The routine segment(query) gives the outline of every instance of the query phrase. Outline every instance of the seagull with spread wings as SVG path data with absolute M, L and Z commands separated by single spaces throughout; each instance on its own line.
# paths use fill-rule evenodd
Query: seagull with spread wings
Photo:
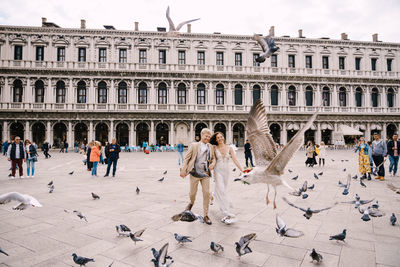
M 296 152 L 304 143 L 304 134 L 306 130 L 310 128 L 317 116 L 318 110 L 311 117 L 301 130 L 289 141 L 278 155 L 275 143 L 270 133 L 266 113 L 265 108 L 261 100 L 258 100 L 253 106 L 250 112 L 246 127 L 247 135 L 252 148 L 256 163 L 256 167 L 249 173 L 244 173 L 239 177 L 234 180 L 250 184 L 255 183 L 266 183 L 268 187 L 266 195 L 266 203 L 269 204 L 269 186 L 272 185 L 275 190 L 273 205 L 276 209 L 276 186 L 283 184 L 294 192 L 294 189 L 285 182 L 281 177 L 284 173 L 284 170 L 290 160 Z
M 20 204 L 12 209 L 16 210 L 23 210 L 30 206 L 37 207 L 42 207 L 42 206 L 33 196 L 21 194 L 17 192 L 10 192 L 0 196 L 0 204 L 4 204 L 12 201 L 12 200 L 20 202 Z
M 177 34 L 182 27 L 186 24 L 199 20 L 200 18 L 190 20 L 182 22 L 175 27 L 175 26 L 171 18 L 170 17 L 170 10 L 169 5 L 166 12 L 166 17 L 169 23 L 169 33 L 173 33 Z

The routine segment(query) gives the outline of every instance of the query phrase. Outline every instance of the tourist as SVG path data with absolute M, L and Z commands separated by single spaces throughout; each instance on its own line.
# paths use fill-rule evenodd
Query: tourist
M 90 162 L 91 149 L 93 145 L 94 147 L 94 142 L 93 140 L 88 144 L 86 156 L 87 156 L 86 165 L 87 163 L 87 170 L 90 171 L 92 170 L 92 166 L 93 166 L 92 162 Z
M 182 140 L 179 140 L 179 142 L 177 146 L 178 158 L 178 165 L 180 166 L 182 161 L 182 165 L 183 163 L 184 158 L 183 154 L 184 150 L 184 145 Z
M 15 142 L 8 146 L 8 149 L 7 154 L 8 160 L 12 162 L 12 168 L 11 179 L 14 179 L 17 166 L 18 166 L 20 179 L 21 178 L 22 180 L 24 178 L 23 173 L 23 167 L 22 162 L 26 162 L 25 153 L 25 149 L 23 144 L 21 141 L 19 136 L 15 136 Z
M 381 139 L 380 138 L 380 134 L 376 133 L 374 135 L 374 140 L 372 143 L 372 154 L 373 160 L 375 164 L 378 169 L 378 176 L 375 178 L 383 181 L 385 176 L 384 162 L 384 158 L 387 154 L 387 146 L 385 141 Z
M 90 161 L 93 165 L 91 175 L 92 173 L 92 177 L 98 177 L 97 172 L 97 167 L 100 160 L 101 150 L 101 143 L 97 141 L 95 141 L 93 146 L 91 148 L 90 157 Z
M 146 141 L 143 141 L 142 146 L 144 153 L 146 152 L 147 145 L 148 145 Z
M 64 153 L 65 151 L 65 147 L 64 142 L 61 142 L 60 146 L 60 150 L 59 153 Z
M 371 149 L 369 145 L 365 142 L 365 138 L 361 137 L 357 146 L 355 152 L 358 152 L 359 158 L 358 156 L 359 170 L 362 176 L 361 179 L 366 179 L 368 173 L 368 180 L 372 180 L 371 179 L 370 175 L 371 171 L 370 151 Z
M 31 143 L 29 139 L 26 139 L 25 142 L 26 159 L 27 167 L 27 177 L 30 178 L 30 177 L 34 178 L 35 168 L 35 163 L 37 160 L 37 150 L 34 144 Z M 30 175 L 31 173 L 31 177 Z
M 51 157 L 50 153 L 49 155 L 50 144 L 46 141 L 44 142 L 42 148 L 43 146 L 43 151 L 46 159 Z
M 4 157 L 7 153 L 8 145 L 9 145 L 8 140 L 4 140 L 6 141 L 2 144 L 2 151 Z
M 116 143 L 116 139 L 113 139 L 111 144 L 108 145 L 105 149 L 105 153 L 107 160 L 107 170 L 105 175 L 104 176 L 104 177 L 108 177 L 110 172 L 111 165 L 113 165 L 113 167 L 112 176 L 115 177 L 117 164 L 119 158 L 119 154 L 121 150 L 120 147 L 120 145 Z
M 315 147 L 312 141 L 311 140 L 307 142 L 306 150 L 307 150 L 306 156 L 307 154 L 307 159 L 305 163 L 307 167 L 312 167 L 316 164 L 317 164 L 315 157 L 316 156 Z
M 74 152 L 77 153 L 78 153 L 78 151 L 79 145 L 77 141 L 75 141 L 74 144 Z
M 250 159 L 251 168 L 255 167 L 253 163 L 252 157 L 252 153 L 251 149 L 252 151 L 251 145 L 247 139 L 246 138 L 246 142 L 244 146 L 244 150 L 246 165 L 247 168 L 249 168 L 248 160 L 249 161 Z
M 321 162 L 322 162 L 324 167 L 325 165 L 326 151 L 326 147 L 324 142 L 322 141 L 320 146 L 319 149 L 319 155 L 318 153 L 319 161 L 319 166 L 321 166 Z
M 399 159 L 400 142 L 398 139 L 398 134 L 394 133 L 396 134 L 393 134 L 392 139 L 387 144 L 387 152 L 389 156 L 390 163 L 389 168 L 389 173 L 392 173 L 392 176 L 396 176 L 398 167 Z M 393 174 L 392 172 L 393 170 Z

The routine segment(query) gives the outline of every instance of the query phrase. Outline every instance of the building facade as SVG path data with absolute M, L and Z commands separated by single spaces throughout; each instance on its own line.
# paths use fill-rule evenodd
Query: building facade
M 85 21 L 81 21 L 81 28 L 61 28 L 43 19 L 43 27 L 9 26 L 0 26 L 0 130 L 1 140 L 5 141 L 16 135 L 30 139 L 41 145 L 45 140 L 56 145 L 65 140 L 71 147 L 75 141 L 86 142 L 94 139 L 105 142 L 115 138 L 123 145 L 139 145 L 144 141 L 154 144 L 176 144 L 181 139 L 186 145 L 197 138 L 202 128 L 207 127 L 226 134 L 227 142 L 242 145 L 246 137 L 245 129 L 248 113 L 256 100 L 261 98 L 265 104 L 272 134 L 277 143 L 286 144 L 302 126 L 316 109 L 321 105 L 320 114 L 310 130 L 306 131 L 306 139 L 318 142 L 333 143 L 340 125 L 344 124 L 364 132 L 366 138 L 370 140 L 372 132 L 380 132 L 383 138 L 387 138 L 400 129 L 400 44 L 380 42 L 375 34 L 371 42 L 348 40 L 345 33 L 340 40 L 304 38 L 299 30 L 299 37 L 275 37 L 276 43 L 280 48 L 276 54 L 259 65 L 254 59 L 263 52 L 251 36 L 191 33 L 189 24 L 188 32 L 172 36 L 162 31 L 139 31 L 137 23 L 132 31 L 115 30 L 112 26 L 107 29 L 86 29 Z

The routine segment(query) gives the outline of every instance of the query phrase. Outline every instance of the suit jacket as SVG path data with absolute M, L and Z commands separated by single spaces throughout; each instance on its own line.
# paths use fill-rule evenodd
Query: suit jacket
M 188 175 L 190 171 L 194 168 L 195 161 L 198 155 L 200 154 L 201 150 L 201 146 L 200 142 L 195 142 L 190 145 L 187 153 L 185 156 L 181 170 L 181 174 Z M 208 143 L 208 146 L 210 154 L 209 165 L 211 165 L 215 166 L 216 159 L 215 156 L 215 147 L 212 145 Z M 211 178 L 211 173 L 209 170 L 209 175 Z

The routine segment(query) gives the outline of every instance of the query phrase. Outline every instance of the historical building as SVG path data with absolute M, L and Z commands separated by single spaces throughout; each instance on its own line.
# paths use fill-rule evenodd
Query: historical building
M 186 145 L 197 137 L 204 126 L 226 134 L 228 142 L 244 143 L 247 115 L 255 100 L 261 98 L 266 106 L 272 135 L 278 143 L 285 144 L 305 122 L 318 106 L 322 106 L 321 113 L 312 127 L 306 134 L 306 139 L 331 143 L 341 124 L 361 130 L 369 140 L 373 131 L 382 133 L 384 139 L 400 129 L 400 43 L 379 42 L 376 33 L 371 42 L 349 40 L 344 32 L 339 41 L 326 38 L 312 39 L 303 37 L 300 29 L 298 37 L 274 37 L 280 50 L 261 65 L 254 60 L 262 51 L 252 36 L 192 33 L 189 25 L 186 33 L 171 36 L 162 27 L 155 31 L 139 31 L 137 22 L 133 31 L 118 30 L 106 25 L 104 29 L 86 29 L 83 19 L 80 28 L 61 28 L 43 18 L 41 27 L 15 26 L 0 26 L 0 132 L 2 141 L 16 135 L 31 139 L 39 144 L 46 140 L 56 145 L 65 139 L 71 147 L 75 141 L 100 140 L 104 142 L 116 137 L 122 145 L 139 145 L 146 139 L 149 143 L 176 144 L 181 138 Z M 272 27 L 270 33 L 275 34 Z

